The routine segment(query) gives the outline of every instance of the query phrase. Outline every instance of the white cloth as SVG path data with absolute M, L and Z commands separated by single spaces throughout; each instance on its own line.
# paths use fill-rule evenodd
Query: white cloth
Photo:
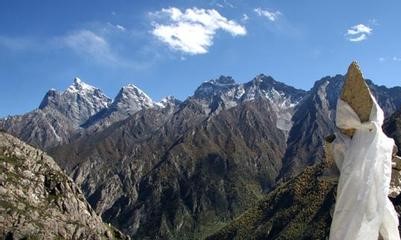
M 370 121 L 366 123 L 361 123 L 359 117 L 347 103 L 339 99 L 337 105 L 337 110 L 336 123 L 337 127 L 344 129 L 348 129 L 352 128 L 356 129 L 352 139 L 344 135 L 340 134 L 336 139 L 333 145 L 333 151 L 335 160 L 340 172 L 340 176 L 337 191 L 336 203 L 330 233 L 330 240 L 377 240 L 380 234 L 384 240 L 400 240 L 398 229 L 398 217 L 393 205 L 386 195 L 388 195 L 391 176 L 391 164 L 392 152 L 394 143 L 393 139 L 387 137 L 383 132 L 381 127 L 384 119 L 384 115 L 382 110 L 374 99 L 373 107 L 370 116 Z

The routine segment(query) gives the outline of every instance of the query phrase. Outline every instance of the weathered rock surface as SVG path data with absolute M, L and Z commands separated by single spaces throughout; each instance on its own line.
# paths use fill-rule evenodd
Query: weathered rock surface
M 69 119 L 56 110 L 50 109 L 43 110 L 37 109 L 23 115 L 8 117 L 4 119 L 0 119 L 0 128 L 30 144 L 41 149 L 46 149 L 68 142 L 72 133 L 74 132 L 76 128 Z
M 346 75 L 346 79 L 344 82 L 340 97 L 342 100 L 348 103 L 359 117 L 362 123 L 363 122 L 369 121 L 370 116 L 373 105 L 373 102 L 369 88 L 363 78 L 362 73 L 357 63 L 353 62 L 349 67 Z
M 43 152 L 28 145 L 8 134 L 0 132 L 0 229 L 0 238 L 5 239 L 127 239 L 124 235 L 109 225 L 104 224 L 100 218 L 86 201 L 81 191 L 69 177 L 64 173 L 50 157 Z
M 89 128 L 88 132 L 98 131 L 103 129 L 109 126 L 114 123 L 125 119 L 139 111 L 154 108 L 156 107 L 161 108 L 166 107 L 172 104 L 179 104 L 172 98 L 164 101 L 165 104 L 158 103 L 153 101 L 147 94 L 134 85 L 129 84 L 126 86 L 122 87 L 110 106 L 102 110 L 91 116 L 87 119 L 83 125 L 84 128 Z
M 386 119 L 384 124 L 383 127 L 385 133 L 390 137 L 394 139 L 397 146 L 399 146 L 398 148 L 398 152 L 401 156 L 401 147 L 400 149 L 401 143 L 401 107 L 398 111 L 393 114 L 390 118 Z
M 401 110 L 400 110 L 395 113 L 389 118 L 385 120 L 383 127 L 384 132 L 390 137 L 394 139 L 396 144 L 399 147 L 393 152 L 398 152 L 399 156 L 401 153 L 401 147 L 400 149 L 401 143 Z M 392 186 L 391 192 L 393 192 L 393 196 L 398 195 L 401 193 L 401 157 L 395 157 L 393 161 L 393 172 L 398 171 L 397 173 L 393 174 L 392 175 L 391 187 Z
M 73 84 L 68 87 L 65 91 L 61 92 L 53 90 L 48 91 L 48 92 L 40 104 L 39 109 L 44 110 L 50 109 L 57 111 L 63 115 L 73 123 L 71 124 L 77 127 L 84 123 L 88 118 L 101 110 L 107 107 L 111 104 L 111 100 L 99 89 L 83 82 L 79 78 L 75 78 Z

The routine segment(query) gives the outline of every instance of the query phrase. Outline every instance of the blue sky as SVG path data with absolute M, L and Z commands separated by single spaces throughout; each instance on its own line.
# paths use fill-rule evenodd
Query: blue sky
M 308 89 L 321 77 L 345 72 L 349 63 L 354 59 L 359 61 L 366 77 L 372 79 L 377 83 L 389 86 L 401 85 L 401 2 L 397 0 L 377 1 L 303 1 L 275 0 L 251 1 L 247 0 L 181 1 L 124 1 L 120 0 L 86 1 L 73 0 L 69 1 L 55 0 L 30 1 L 24 0 L 2 0 L 0 6 L 0 116 L 12 115 L 27 112 L 37 107 L 46 91 L 52 87 L 62 91 L 71 84 L 74 77 L 78 76 L 87 83 L 103 89 L 108 96 L 113 98 L 123 84 L 133 83 L 157 100 L 169 94 L 184 100 L 204 81 L 223 75 L 230 75 L 239 82 L 249 81 L 259 73 L 271 75 L 278 80 L 302 89 Z

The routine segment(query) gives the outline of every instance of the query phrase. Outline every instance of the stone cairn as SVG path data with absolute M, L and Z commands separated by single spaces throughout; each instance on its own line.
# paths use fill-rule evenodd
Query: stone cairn
M 344 101 L 348 103 L 359 117 L 362 123 L 369 121 L 369 118 L 373 104 L 373 101 L 371 97 L 371 93 L 368 86 L 364 80 L 360 69 L 357 63 L 353 62 L 349 67 L 340 97 Z M 325 168 L 322 177 L 326 180 L 337 182 L 340 174 L 335 162 L 331 143 L 335 140 L 335 135 L 331 135 L 326 138 L 324 146 L 325 153 L 324 164 Z M 389 193 L 389 197 L 396 198 L 401 192 L 401 157 L 397 155 L 397 147 L 394 146 L 392 162 L 392 173 Z M 352 138 L 352 137 L 356 129 L 339 129 L 340 132 Z

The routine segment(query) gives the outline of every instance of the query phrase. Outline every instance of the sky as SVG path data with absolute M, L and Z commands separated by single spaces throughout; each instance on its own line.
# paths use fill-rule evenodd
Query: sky
M 45 93 L 52 88 L 62 91 L 68 87 L 76 77 L 103 90 L 109 97 L 114 98 L 120 88 L 129 83 L 135 84 L 156 101 L 171 94 L 182 100 L 191 95 L 202 82 L 224 75 L 231 76 L 239 83 L 251 81 L 258 74 L 263 73 L 292 86 L 307 90 L 311 88 L 314 82 L 327 75 L 344 74 L 352 60 L 358 60 L 366 78 L 372 79 L 375 83 L 391 87 L 401 85 L 401 0 L 376 1 L 372 0 L 339 1 L 241 0 L 186 1 L 122 0 L 68 0 L 43 0 L 39 1 L 17 0 L 1 0 L 0 5 L 0 117 L 28 112 L 38 107 Z

